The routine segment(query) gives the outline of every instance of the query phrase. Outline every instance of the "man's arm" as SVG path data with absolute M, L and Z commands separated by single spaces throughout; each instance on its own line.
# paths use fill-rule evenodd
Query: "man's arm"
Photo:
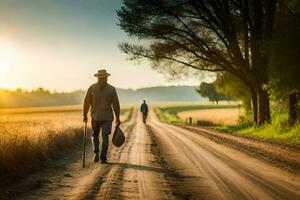
M 84 101 L 83 110 L 83 121 L 86 122 L 88 121 L 87 115 L 91 105 L 90 89 L 88 89 L 88 90 L 85 97 Z
M 114 89 L 112 102 L 113 106 L 113 109 L 116 116 L 116 123 L 120 123 L 119 124 L 121 123 L 120 118 L 120 108 L 119 99 L 117 94 L 116 89 Z

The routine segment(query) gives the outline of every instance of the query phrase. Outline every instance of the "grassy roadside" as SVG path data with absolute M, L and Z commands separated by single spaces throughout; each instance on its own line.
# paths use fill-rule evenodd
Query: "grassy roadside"
M 68 106 L 62 107 L 35 108 L 0 110 L 0 162 L 0 174 L 17 171 L 25 169 L 29 169 L 47 160 L 55 158 L 64 151 L 74 148 L 74 145 L 81 145 L 83 127 L 81 109 L 76 106 Z M 121 111 L 121 121 L 127 121 L 130 116 L 132 111 L 131 107 L 124 107 Z
M 251 121 L 251 117 L 247 116 L 239 117 L 237 125 L 222 125 L 215 123 L 210 122 L 203 120 L 198 120 L 192 124 L 198 126 L 206 126 L 222 131 L 245 135 L 261 138 L 278 142 L 282 142 L 300 147 L 300 123 L 293 127 L 289 127 L 288 122 L 288 113 L 280 112 L 280 111 L 272 113 L 272 123 L 261 126 L 255 126 Z M 184 111 L 191 111 L 205 109 L 219 109 L 234 108 L 234 105 L 200 105 L 168 106 L 166 105 L 162 107 L 157 106 L 156 111 L 159 117 L 162 122 L 180 125 L 188 124 L 186 122 L 178 117 L 178 113 Z
M 260 126 L 255 126 L 250 120 L 248 116 L 240 118 L 238 125 L 234 126 L 224 125 L 218 126 L 214 126 L 215 129 L 222 131 L 229 132 L 256 137 L 282 142 L 294 145 L 300 147 L 300 125 L 299 123 L 291 128 L 288 124 L 288 113 L 284 112 L 276 112 L 272 114 L 272 124 L 267 124 Z
M 128 121 L 129 121 L 130 117 L 131 118 L 133 111 L 133 107 L 123 107 L 125 108 L 121 108 L 120 118 L 122 123 L 124 123 Z

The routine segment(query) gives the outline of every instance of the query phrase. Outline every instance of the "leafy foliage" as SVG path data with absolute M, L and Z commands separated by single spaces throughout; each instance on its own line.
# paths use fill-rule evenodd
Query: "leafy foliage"
M 217 91 L 226 95 L 233 98 L 241 100 L 245 109 L 248 113 L 251 109 L 251 96 L 249 91 L 246 85 L 236 77 L 228 73 L 219 73 L 216 80 L 214 84 L 216 88 Z
M 202 82 L 199 88 L 197 91 L 201 96 L 206 97 L 210 100 L 209 101 L 218 103 L 221 100 L 230 100 L 230 98 L 226 97 L 224 94 L 220 93 L 217 92 L 214 83 L 210 83 Z

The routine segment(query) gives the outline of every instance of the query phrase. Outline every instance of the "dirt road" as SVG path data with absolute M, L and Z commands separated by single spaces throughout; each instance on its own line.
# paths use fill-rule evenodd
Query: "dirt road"
M 159 122 L 153 110 L 150 111 L 147 125 L 143 125 L 140 114 L 135 110 L 130 121 L 122 125 L 127 136 L 125 145 L 120 148 L 110 146 L 109 164 L 92 163 L 92 152 L 88 148 L 87 163 L 86 169 L 81 168 L 81 153 L 78 148 L 77 153 L 65 156 L 47 169 L 32 175 L 12 188 L 6 194 L 7 199 L 214 199 L 265 199 L 288 199 L 295 200 L 300 199 L 300 176 L 289 173 L 262 161 L 251 157 L 246 154 L 217 143 L 193 131 Z M 26 193 L 17 194 L 13 191 L 26 191 Z

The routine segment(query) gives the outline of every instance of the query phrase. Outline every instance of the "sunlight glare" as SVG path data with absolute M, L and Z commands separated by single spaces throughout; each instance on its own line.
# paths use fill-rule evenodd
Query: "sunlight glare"
M 13 63 L 16 59 L 16 51 L 13 47 L 13 46 L 9 44 L 2 41 L 0 41 L 0 84 L 2 84 L 4 83 L 7 77 L 9 71 L 12 66 Z M 0 86 L 1 88 L 1 85 Z

